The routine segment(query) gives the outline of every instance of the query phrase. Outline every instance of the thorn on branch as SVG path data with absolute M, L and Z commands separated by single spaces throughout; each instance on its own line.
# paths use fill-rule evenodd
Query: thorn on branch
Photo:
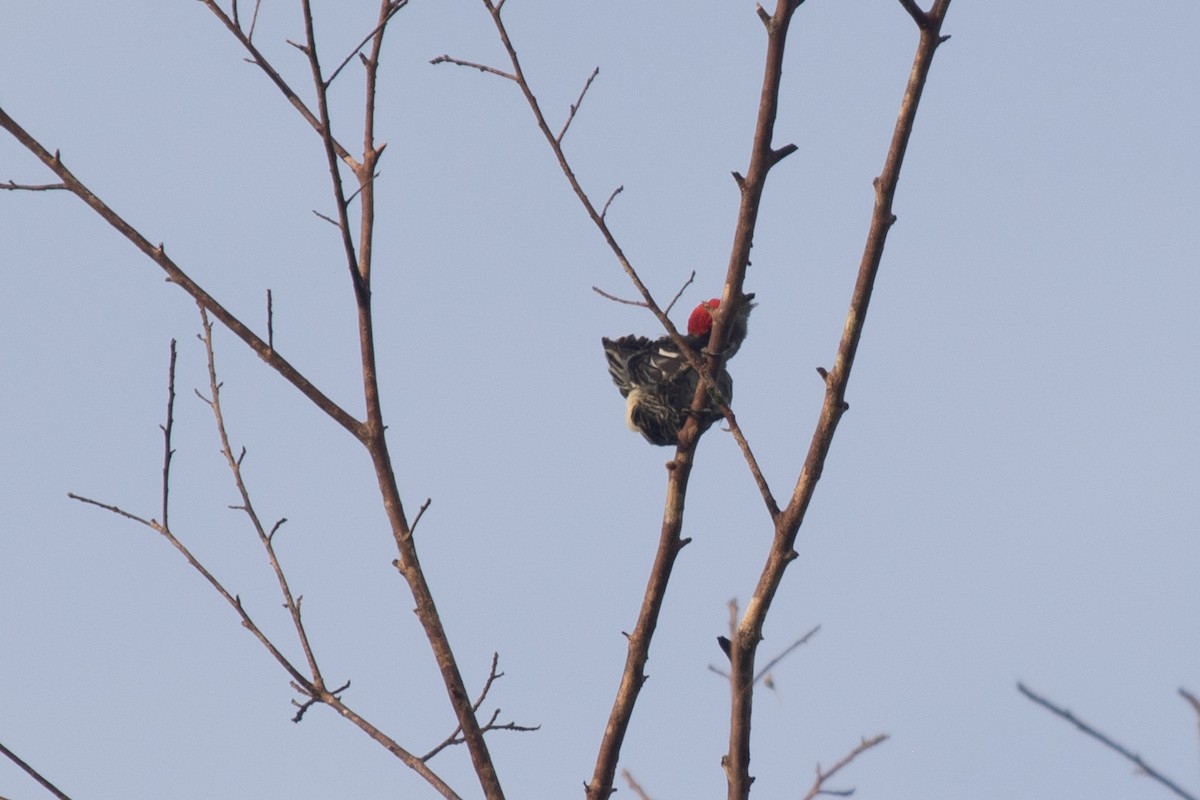
M 942 35 L 938 37 L 938 42 L 937 42 L 939 46 L 950 39 L 952 35 L 946 34 L 947 35 Z
M 828 382 L 829 373 L 826 369 L 820 366 L 816 366 L 816 370 L 819 375 L 824 381 Z
M 307 56 L 309 54 L 309 50 L 307 46 L 300 44 L 287 38 L 286 43 L 294 47 Z
M 769 31 L 771 28 L 772 19 L 769 13 L 765 10 L 761 4 L 756 3 L 756 12 L 762 22 Z
M 267 337 L 268 348 L 273 351 L 274 350 L 273 341 L 273 309 L 272 292 L 268 287 L 267 292 L 267 329 L 268 339 Z
M 731 174 L 737 185 L 740 190 L 744 189 L 745 181 L 744 177 L 737 171 L 733 171 Z

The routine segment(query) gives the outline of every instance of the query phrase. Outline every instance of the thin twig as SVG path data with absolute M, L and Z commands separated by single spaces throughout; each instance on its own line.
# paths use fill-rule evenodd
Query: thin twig
M 394 15 L 407 4 L 408 0 L 394 0 L 386 12 L 384 17 L 376 26 L 345 58 L 331 73 L 325 81 L 327 87 L 332 84 L 342 70 L 376 35 L 380 33 Z
M 259 67 L 292 105 L 318 134 L 322 133 L 322 123 L 284 79 L 278 71 L 252 42 L 253 30 L 258 14 L 258 2 L 256 5 L 250 31 L 244 33 L 221 8 L 215 0 L 200 0 L 221 22 L 241 44 L 250 55 L 249 61 Z M 335 140 L 334 147 L 339 157 L 353 169 L 359 164 L 342 145 Z
M 578 111 L 588 90 L 599 73 L 599 67 L 597 66 L 588 78 L 583 87 L 575 103 L 571 104 L 569 113 L 560 131 L 555 139 L 560 145 L 570 125 Z
M 674 306 L 682 296 L 684 292 L 694 281 L 696 274 L 694 269 L 690 274 L 689 278 L 685 281 L 671 301 L 664 310 L 664 313 L 669 315 Z
M 415 534 L 417 526 L 424 514 L 431 504 L 431 498 L 427 498 L 421 505 L 410 526 L 410 534 Z
M 174 451 L 171 445 L 171 439 L 173 427 L 173 409 L 175 398 L 176 339 L 170 339 L 170 354 L 168 378 L 168 395 L 165 425 L 160 426 L 164 436 L 164 452 L 162 472 L 161 507 L 161 523 L 164 528 L 169 528 L 168 510 L 170 466 Z
M 2 754 L 25 772 L 44 788 L 55 796 L 59 800 L 71 800 L 71 798 L 59 789 L 39 772 L 19 757 L 8 748 L 4 744 L 0 743 L 0 754 Z
M 318 407 L 358 439 L 363 437 L 363 425 L 315 386 L 300 372 L 185 273 L 165 252 L 164 247 L 152 243 L 96 195 L 67 168 L 57 153 L 51 153 L 0 108 L 0 127 L 6 129 L 27 149 L 63 180 L 70 190 L 165 272 L 169 280 L 185 291 L 242 340 L 260 357 Z
M 845 756 L 837 762 L 828 771 L 823 771 L 818 763 L 816 770 L 816 778 L 803 800 L 812 800 L 820 795 L 848 796 L 853 793 L 854 789 L 846 790 L 828 790 L 823 787 L 826 782 L 861 754 L 885 741 L 890 737 L 886 734 L 879 734 L 869 739 L 864 738 Z
M 475 69 L 514 81 L 518 81 L 517 75 L 483 64 L 461 60 L 445 54 L 436 57 L 429 62 L 432 65 L 446 63 Z
M 69 190 L 69 188 L 65 183 L 45 184 L 18 184 L 11 180 L 4 183 L 0 183 L 0 189 L 23 191 L 46 191 Z
M 1197 715 L 1198 725 L 1200 725 L 1200 698 L 1190 692 L 1186 689 L 1181 687 L 1178 691 L 1181 696 L 1190 704 Z
M 339 169 L 339 160 L 332 131 L 327 92 L 328 84 L 323 78 L 315 36 L 314 23 L 310 0 L 301 0 L 301 5 L 305 31 L 305 44 L 304 51 L 310 66 L 311 77 L 317 99 L 319 126 L 318 131 L 325 149 L 327 166 L 330 176 L 342 246 L 356 296 L 366 295 L 367 289 L 358 268 L 358 257 L 350 229 L 345 193 Z
M 618 185 L 612 192 L 604 204 L 601 210 L 600 215 L 601 220 L 604 220 L 611 204 L 618 194 L 620 194 L 624 189 L 623 185 Z
M 1196 795 L 1190 793 L 1149 765 L 1139 756 L 1111 739 L 1077 717 L 1067 709 L 1060 707 L 1029 689 L 1021 683 L 1017 683 L 1017 688 L 1027 698 L 1070 723 L 1083 732 L 1119 754 L 1134 764 L 1147 776 L 1158 782 L 1185 800 L 1197 800 Z
M 636 780 L 628 769 L 622 769 L 622 776 L 628 784 L 630 789 L 636 796 L 640 800 L 652 800 L 649 796 Z
M 498 653 L 493 653 L 489 674 L 478 697 L 472 705 L 472 710 L 477 712 L 485 700 L 494 682 L 505 674 L 497 671 L 499 658 Z M 498 707 L 492 714 L 488 722 L 482 726 L 482 731 L 505 730 L 519 732 L 533 732 L 539 730 L 541 726 L 522 726 L 513 722 L 498 724 L 494 723 L 500 714 Z M 460 725 L 445 739 L 420 758 L 421 762 L 427 762 L 447 747 L 464 743 L 464 739 L 460 736 L 461 732 Z
M 294 598 L 288 582 L 275 552 L 271 534 L 265 528 L 253 505 L 241 468 L 244 454 L 235 458 L 225 423 L 221 401 L 221 385 L 217 378 L 213 341 L 212 324 L 201 306 L 202 337 L 205 349 L 209 381 L 210 403 L 223 454 L 230 469 L 235 486 L 241 499 L 241 504 L 237 507 L 245 513 L 266 553 L 286 608 L 291 618 L 308 666 L 311 677 L 312 694 L 321 695 L 325 689 L 324 679 L 319 668 L 301 617 L 299 604 Z
M 771 669 L 779 663 L 798 648 L 806 643 L 819 631 L 821 626 L 817 625 L 768 662 L 755 676 L 754 681 L 756 683 L 769 673 Z
M 252 41 L 258 17 L 261 1 L 262 0 L 256 0 L 249 29 L 247 33 L 247 41 Z
M 603 297 L 612 301 L 623 304 L 646 308 L 648 307 L 646 302 L 638 300 L 631 300 L 619 297 L 603 290 L 596 286 L 592 286 L 592 290 Z

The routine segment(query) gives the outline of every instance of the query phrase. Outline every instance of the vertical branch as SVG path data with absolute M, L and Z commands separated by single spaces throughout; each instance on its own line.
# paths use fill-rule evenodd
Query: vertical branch
M 502 800 L 504 795 L 481 728 L 418 557 L 415 541 L 402 504 L 388 447 L 377 378 L 370 285 L 373 232 L 375 213 L 373 182 L 376 163 L 384 148 L 374 144 L 375 93 L 380 53 L 389 18 L 404 4 L 403 0 L 381 0 L 377 25 L 371 37 L 370 55 L 363 58 L 365 78 L 363 161 L 353 168 L 361 190 L 360 246 L 356 256 L 349 229 L 346 197 L 342 187 L 333 138 L 330 131 L 327 92 L 318 61 L 309 0 L 302 0 L 310 65 L 317 97 L 321 132 L 338 208 L 338 220 L 356 299 L 366 414 L 362 440 L 371 458 L 398 553 L 395 563 L 409 587 L 416 606 L 416 613 L 432 649 L 450 701 L 485 796 L 490 800 Z
M 675 560 L 679 551 L 691 541 L 681 537 L 686 492 L 692 466 L 695 444 L 694 440 L 690 447 L 681 446 L 669 465 L 667 493 L 658 547 L 635 627 L 628 637 L 627 657 L 615 699 L 598 752 L 592 779 L 585 786 L 586 800 L 606 800 L 615 790 L 613 785 L 621 749 L 640 691 L 646 679 L 645 666 Z
M 767 561 L 732 642 L 732 696 L 730 748 L 725 760 L 730 800 L 746 800 L 753 778 L 749 775 L 751 714 L 755 653 L 766 617 L 788 564 L 798 556 L 793 546 L 820 476 L 838 423 L 847 408 L 845 394 L 889 228 L 895 220 L 892 203 L 919 102 L 936 49 L 943 40 L 940 31 L 950 0 L 938 0 L 924 18 L 912 67 L 882 172 L 875 181 L 875 205 L 854 291 L 833 368 L 825 375 L 826 394 L 810 446 L 789 504 L 776 520 L 775 533 Z
M 357 269 L 357 258 L 349 224 L 348 207 L 340 172 L 339 161 L 331 128 L 327 94 L 328 85 L 323 78 L 315 40 L 314 25 L 310 0 L 301 0 L 306 39 L 304 50 L 310 65 L 311 75 L 318 103 L 318 132 L 321 137 L 325 151 L 337 213 L 337 220 L 344 252 L 351 275 L 352 284 L 357 297 L 367 290 Z
M 161 429 L 164 435 L 164 454 L 162 472 L 161 511 L 161 523 L 164 528 L 169 528 L 168 509 L 170 465 L 174 452 L 171 446 L 171 441 L 173 426 L 173 408 L 175 397 L 176 340 L 172 339 L 170 343 L 170 349 L 167 409 L 165 422 Z

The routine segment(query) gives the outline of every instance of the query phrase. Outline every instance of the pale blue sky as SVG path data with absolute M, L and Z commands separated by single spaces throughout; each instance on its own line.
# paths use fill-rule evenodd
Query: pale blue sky
M 759 653 L 769 656 L 818 623 L 821 634 L 779 667 L 755 708 L 755 797 L 800 798 L 818 761 L 828 765 L 866 734 L 892 734 L 835 784 L 863 798 L 1164 798 L 1166 791 L 1016 694 L 1017 679 L 1068 706 L 1192 789 L 1200 792 L 1196 718 L 1175 690 L 1200 691 L 1200 422 L 1200 284 L 1193 233 L 1200 210 L 1200 9 L 1190 2 L 1021 5 L 955 1 L 921 108 L 843 422 Z M 542 732 L 490 739 L 509 797 L 579 797 L 608 713 L 659 527 L 666 451 L 628 431 L 598 343 L 601 335 L 656 332 L 648 313 L 602 300 L 590 290 L 633 291 L 570 192 L 513 84 L 428 60 L 442 53 L 500 65 L 502 53 L 482 3 L 413 1 L 394 21 L 381 78 L 379 138 L 390 144 L 381 169 L 375 291 L 384 397 L 402 491 L 411 510 L 433 498 L 418 532 L 423 560 L 468 682 L 479 685 L 496 650 L 505 673 L 489 704 Z M 236 500 L 206 408 L 191 392 L 207 384 L 194 304 L 141 255 L 68 194 L 0 194 L 0 683 L 0 738 L 78 799 L 432 797 L 422 781 L 325 708 L 293 726 L 286 677 L 175 552 L 145 529 L 66 499 L 71 490 L 156 516 L 168 340 L 180 340 L 172 525 L 269 630 L 286 640 L 289 627 L 251 530 L 228 506 Z M 274 290 L 276 346 L 333 398 L 359 413 L 352 302 L 333 229 L 310 213 L 331 208 L 319 141 L 198 2 L 21 3 L 0 3 L 0 103 L 93 188 L 246 322 L 262 327 L 265 290 Z M 566 141 L 580 179 L 598 201 L 623 184 L 608 219 L 635 267 L 664 300 L 696 269 L 686 305 L 720 292 L 738 197 L 729 173 L 746 167 L 764 40 L 752 3 L 508 2 L 506 20 L 548 116 L 559 121 L 593 67 L 601 71 Z M 801 148 L 771 174 L 746 287 L 759 295 L 749 339 L 732 365 L 738 416 L 777 495 L 790 493 L 823 392 L 814 367 L 830 363 L 844 318 L 879 171 L 917 36 L 899 2 L 811 0 L 795 17 L 776 139 Z M 423 751 L 454 727 L 393 555 L 366 454 L 225 332 L 216 338 L 230 433 L 248 449 L 246 476 L 263 516 L 289 518 L 279 546 L 331 681 L 353 680 L 347 701 L 406 745 Z M 723 796 L 728 711 L 725 683 L 711 672 L 729 598 L 749 596 L 771 535 L 767 517 L 732 438 L 714 429 L 701 444 L 684 533 L 694 538 L 678 562 L 623 761 L 655 799 Z M 303 36 L 293 3 L 264 2 L 258 41 L 299 88 L 307 67 L 283 39 Z M 375 3 L 317 3 L 319 33 L 331 63 L 369 31 Z M 49 182 L 52 177 L 10 139 L 0 137 L 0 181 Z M 341 138 L 358 143 L 357 68 L 336 84 Z M 461 751 L 433 763 L 466 796 L 478 796 Z M 0 795 L 45 796 L 8 763 L 0 763 Z

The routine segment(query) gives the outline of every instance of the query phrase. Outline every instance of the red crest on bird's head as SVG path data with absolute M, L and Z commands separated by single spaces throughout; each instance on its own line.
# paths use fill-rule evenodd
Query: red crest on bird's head
M 688 334 L 692 336 L 706 335 L 711 331 L 712 323 L 712 312 L 720 307 L 720 298 L 713 298 L 707 301 L 702 302 L 694 309 L 689 317 L 687 326 Z

